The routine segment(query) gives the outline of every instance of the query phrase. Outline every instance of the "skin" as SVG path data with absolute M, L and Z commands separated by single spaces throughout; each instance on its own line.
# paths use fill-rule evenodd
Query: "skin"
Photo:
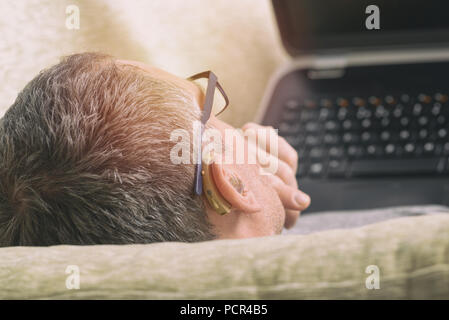
M 259 170 L 260 164 L 224 164 L 224 161 L 216 161 L 211 164 L 212 172 L 215 183 L 222 196 L 232 205 L 232 212 L 222 216 L 213 211 L 205 199 L 208 217 L 219 239 L 232 238 L 244 238 L 275 235 L 281 233 L 283 228 L 291 228 L 296 222 L 301 211 L 307 208 L 310 204 L 310 197 L 298 189 L 295 176 L 297 168 L 298 156 L 296 152 L 283 138 L 276 135 L 278 146 L 278 169 L 275 174 L 261 175 Z M 203 105 L 204 99 L 204 92 L 193 82 L 176 76 L 167 72 L 140 62 L 123 60 L 117 60 L 117 63 L 132 65 L 143 70 L 153 77 L 167 80 L 175 84 L 190 94 L 199 107 Z M 223 138 L 226 129 L 236 129 L 212 115 L 208 124 L 221 131 Z M 257 129 L 272 131 L 273 127 L 263 127 L 254 123 L 249 123 L 243 126 L 242 130 Z M 231 176 L 238 178 L 243 183 L 244 191 L 240 193 L 231 183 Z M 245 153 L 249 152 L 247 146 L 249 142 L 247 137 L 239 136 L 245 144 Z M 269 143 L 262 152 L 270 152 L 270 147 Z M 239 144 L 235 143 L 234 148 Z

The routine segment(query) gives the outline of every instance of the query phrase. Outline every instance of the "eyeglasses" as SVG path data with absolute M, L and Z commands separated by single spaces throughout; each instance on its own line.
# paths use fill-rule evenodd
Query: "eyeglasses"
M 201 173 L 202 169 L 202 139 L 205 126 L 212 113 L 217 116 L 223 112 L 227 107 L 229 103 L 229 100 L 220 84 L 218 83 L 216 75 L 211 71 L 206 71 L 194 75 L 188 78 L 189 80 L 197 82 L 205 91 L 204 105 L 202 106 L 201 127 L 201 131 L 198 137 L 197 150 L 197 161 L 195 169 L 194 194 L 201 195 L 203 190 Z M 202 84 L 201 80 L 206 81 L 206 85 Z

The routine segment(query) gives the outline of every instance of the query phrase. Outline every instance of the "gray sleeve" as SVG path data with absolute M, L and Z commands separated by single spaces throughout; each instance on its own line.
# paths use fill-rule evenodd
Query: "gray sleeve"
M 293 228 L 288 230 L 284 230 L 283 234 L 308 234 L 320 231 L 335 229 L 345 229 L 354 228 L 386 220 L 410 216 L 416 216 L 436 214 L 449 214 L 449 208 L 444 206 L 436 205 L 428 205 L 424 206 L 411 206 L 393 207 L 365 210 L 343 211 L 331 211 L 302 214 Z

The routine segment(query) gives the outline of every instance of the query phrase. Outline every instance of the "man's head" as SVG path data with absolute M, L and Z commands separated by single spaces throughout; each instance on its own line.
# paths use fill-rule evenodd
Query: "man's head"
M 23 245 L 147 243 L 165 241 L 200 241 L 223 237 L 240 237 L 280 233 L 284 220 L 283 207 L 274 190 L 267 186 L 255 165 L 212 164 L 212 168 L 218 189 L 232 206 L 234 210 L 224 218 L 214 213 L 202 198 L 193 195 L 194 164 L 176 164 L 170 161 L 170 153 L 175 143 L 170 140 L 171 132 L 176 129 L 192 130 L 192 124 L 201 117 L 200 107 L 204 98 L 202 91 L 191 82 L 137 62 L 121 61 L 100 54 L 80 54 L 68 57 L 55 66 L 43 71 L 26 86 L 0 122 L 0 246 Z M 211 125 L 221 130 L 229 127 L 212 116 Z M 237 182 L 241 182 L 245 189 L 243 195 L 240 187 Z

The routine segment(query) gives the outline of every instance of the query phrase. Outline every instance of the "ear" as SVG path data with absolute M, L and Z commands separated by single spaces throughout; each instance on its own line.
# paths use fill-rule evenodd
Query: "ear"
M 261 210 L 261 207 L 255 197 L 254 193 L 250 190 L 249 190 L 247 185 L 239 175 L 233 166 L 226 166 L 216 161 L 210 164 L 215 185 L 222 196 L 226 201 L 230 203 L 232 207 L 242 212 L 249 213 L 253 213 Z M 241 181 L 241 186 L 236 186 L 236 181 Z

